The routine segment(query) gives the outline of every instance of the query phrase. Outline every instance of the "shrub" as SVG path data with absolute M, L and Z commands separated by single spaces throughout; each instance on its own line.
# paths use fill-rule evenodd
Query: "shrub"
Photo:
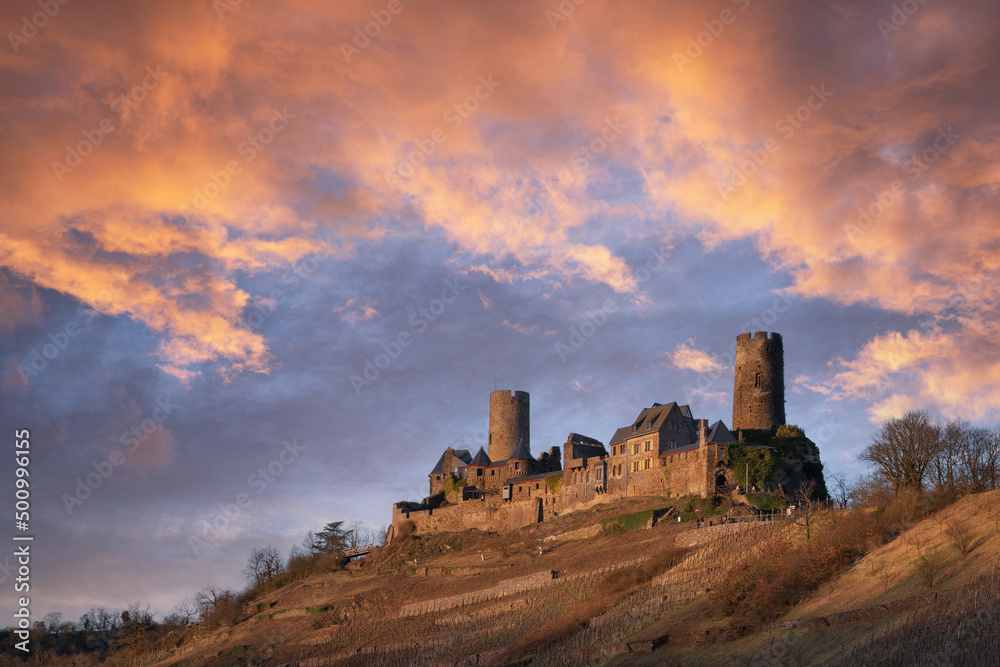
M 545 477 L 544 480 L 548 489 L 551 494 L 558 494 L 561 490 L 563 479 L 563 475 L 560 473 L 555 473 Z
M 622 532 L 639 529 L 643 529 L 648 527 L 654 515 L 655 510 L 647 510 L 638 512 L 622 515 L 601 520 L 602 529 L 607 529 L 611 524 L 616 523 L 621 526 Z
M 944 529 L 945 534 L 951 539 L 953 545 L 963 559 L 967 557 L 973 548 L 974 534 L 968 524 L 961 520 L 956 518 L 948 522 Z
M 945 560 L 943 556 L 939 551 L 923 554 L 918 557 L 915 563 L 917 573 L 921 580 L 928 589 L 932 589 L 945 564 Z
M 783 507 L 784 499 L 780 494 L 758 493 L 747 493 L 745 496 L 750 504 L 754 507 L 762 511 L 774 511 L 779 510 Z
M 882 516 L 862 510 L 856 510 L 844 516 L 828 530 L 815 536 L 813 540 L 795 548 L 784 539 L 773 540 L 752 551 L 728 571 L 724 579 L 711 593 L 710 602 L 723 613 L 733 616 L 734 625 L 745 627 L 768 621 L 779 615 L 785 607 L 795 603 L 805 595 L 852 563 L 872 546 L 873 541 L 880 541 L 883 531 Z
M 761 486 L 771 477 L 774 467 L 774 461 L 770 450 L 762 448 L 752 447 L 740 444 L 731 444 L 728 449 L 729 465 L 737 482 L 746 488 L 752 485 Z M 749 471 L 749 480 L 746 478 Z

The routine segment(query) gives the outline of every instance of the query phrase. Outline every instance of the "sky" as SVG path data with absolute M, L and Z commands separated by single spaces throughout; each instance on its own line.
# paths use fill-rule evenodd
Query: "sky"
M 446 446 L 476 450 L 486 442 L 490 390 L 530 391 L 533 454 L 561 444 L 572 431 L 605 441 L 652 402 L 687 402 L 696 417 L 731 423 L 734 343 L 740 331 L 778 331 L 784 336 L 787 416 L 819 444 L 826 471 L 854 477 L 865 469 L 855 458 L 882 419 L 914 409 L 988 425 L 1000 423 L 999 233 L 998 229 L 1000 5 L 990 0 L 778 0 L 459 2 L 396 0 L 351 3 L 188 0 L 165 2 L 6 0 L 0 15 L 0 343 L 0 418 L 7 433 L 30 430 L 31 611 L 35 620 L 54 610 L 75 621 L 86 609 L 148 600 L 160 614 L 208 584 L 239 588 L 249 549 L 272 543 L 284 552 L 331 520 L 386 526 L 393 502 L 426 496 L 428 473 Z M 0 551 L 0 625 L 10 625 L 15 602 L 12 548 Z M 14 456 L 2 465 L 0 506 L 14 536 Z

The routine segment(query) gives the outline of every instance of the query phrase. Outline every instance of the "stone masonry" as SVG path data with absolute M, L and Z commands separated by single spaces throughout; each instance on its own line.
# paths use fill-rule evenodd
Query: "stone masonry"
M 744 332 L 738 336 L 735 360 L 736 364 L 733 400 L 733 430 L 755 429 L 762 430 L 773 430 L 785 423 L 783 344 L 781 334 L 772 333 L 769 338 L 767 332 L 758 331 L 753 334 Z
M 490 393 L 489 438 L 487 452 L 491 461 L 495 462 L 509 459 L 521 442 L 530 453 L 530 440 L 529 393 L 524 391 L 497 390 Z

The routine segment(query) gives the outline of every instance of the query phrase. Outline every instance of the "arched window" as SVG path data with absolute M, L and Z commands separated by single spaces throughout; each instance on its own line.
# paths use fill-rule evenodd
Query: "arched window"
M 759 372 L 755 374 L 755 387 L 760 387 L 760 374 Z

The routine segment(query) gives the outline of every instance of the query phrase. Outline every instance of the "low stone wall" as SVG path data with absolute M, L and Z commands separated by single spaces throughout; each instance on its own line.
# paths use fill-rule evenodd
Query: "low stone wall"
M 453 596 L 408 604 L 402 607 L 399 612 L 399 617 L 407 617 L 447 610 L 454 608 L 493 600 L 529 590 L 533 590 L 552 583 L 556 574 L 550 570 L 503 581 L 495 587 Z
M 432 509 L 407 512 L 396 507 L 393 512 L 394 535 L 399 529 L 399 524 L 405 521 L 413 522 L 416 534 L 430 534 L 442 532 L 457 532 L 473 528 L 484 530 L 516 530 L 524 526 L 537 523 L 540 518 L 544 520 L 555 516 L 555 505 L 545 503 L 543 498 L 533 498 L 529 500 L 517 501 L 494 501 L 468 500 L 456 505 L 450 505 Z
M 556 572 L 549 570 L 506 580 L 494 587 L 452 596 L 407 604 L 400 609 L 399 617 L 407 617 L 449 610 L 458 607 L 490 601 L 550 585 L 572 581 L 583 578 L 603 575 L 622 568 L 639 566 L 648 559 L 643 556 L 607 565 L 596 569 L 568 574 L 559 573 L 558 578 Z

